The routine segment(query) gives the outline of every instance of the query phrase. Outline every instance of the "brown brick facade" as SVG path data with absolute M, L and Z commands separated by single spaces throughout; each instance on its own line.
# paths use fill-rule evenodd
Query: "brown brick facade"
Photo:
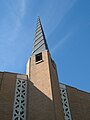
M 75 120 L 90 120 L 90 93 L 85 92 L 72 87 L 67 86 L 67 90 L 69 102 L 71 111 L 72 119 Z
M 56 70 L 56 68 L 53 68 L 53 67 L 49 53 L 47 51 L 43 51 L 42 54 L 42 59 L 43 57 L 42 61 L 41 61 L 37 63 L 35 61 L 35 55 L 32 56 L 30 62 L 31 60 L 30 67 L 27 68 L 30 68 L 30 72 L 29 77 L 30 75 L 29 92 L 29 104 L 30 108 L 29 110 L 30 116 L 27 116 L 31 119 L 29 120 L 47 120 L 45 119 L 50 120 L 63 120 L 63 117 L 62 106 L 60 106 L 60 100 L 59 87 L 57 75 Z
M 53 100 L 55 112 L 56 118 L 55 120 L 63 120 L 64 119 L 63 115 L 64 117 L 62 106 L 60 94 L 60 91 L 58 78 L 56 66 L 54 62 L 51 58 L 50 56 L 49 59 L 49 66 L 50 72 L 51 84 L 52 88 Z
M 40 65 L 38 66 L 41 67 L 43 63 L 44 68 L 40 69 L 42 74 L 41 75 L 39 70 L 38 72 L 38 67 L 36 70 L 35 76 L 31 77 L 30 78 L 30 80 L 28 80 L 28 84 L 27 101 L 27 106 L 26 110 L 27 120 L 46 120 L 44 119 L 53 120 L 64 120 L 63 116 L 64 117 L 62 108 L 62 104 L 60 99 L 60 95 L 58 91 L 58 85 L 56 69 L 55 65 L 51 59 L 50 58 L 49 54 L 44 52 L 43 54 L 45 54 L 44 57 L 42 58 L 44 58 L 42 62 L 34 65 Z M 15 94 L 16 84 L 17 74 L 13 73 L 4 72 L 0 72 L 0 120 L 12 120 L 13 114 L 14 104 Z M 90 120 L 90 93 L 85 92 L 72 87 L 66 85 L 66 88 L 68 99 L 70 110 L 72 120 Z M 35 78 L 33 77 L 37 77 L 37 78 L 36 82 L 35 80 L 33 83 L 33 80 L 31 81 L 31 78 Z M 49 67 L 48 65 L 44 65 L 44 61 L 47 59 L 48 62 L 45 63 L 49 64 Z M 45 72 L 48 72 L 49 73 L 48 76 L 47 76 Z M 44 70 L 48 67 L 48 71 Z M 49 56 L 48 59 L 45 56 Z M 48 80 L 48 77 L 50 81 L 46 81 Z M 45 73 L 45 77 L 44 74 L 44 72 Z M 21 76 L 25 77 L 22 75 L 21 75 Z M 38 79 L 38 78 L 42 78 L 40 79 Z M 43 73 L 43 78 L 42 76 Z M 35 85 L 34 84 L 34 83 L 35 81 Z M 31 64 L 33 65 L 35 64 Z M 35 71 L 35 68 L 34 69 Z M 39 76 L 38 74 L 39 73 Z
M 0 120 L 11 120 L 12 119 L 13 111 L 13 105 L 14 101 L 13 103 L 14 100 L 15 88 L 16 83 L 15 85 L 16 81 L 16 74 L 3 72 L 1 73 L 0 74 Z

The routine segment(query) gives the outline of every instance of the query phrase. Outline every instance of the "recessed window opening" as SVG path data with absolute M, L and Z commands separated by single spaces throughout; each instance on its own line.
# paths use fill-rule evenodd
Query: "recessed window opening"
M 35 56 L 36 58 L 36 62 L 40 61 L 41 59 L 42 61 L 42 53 L 40 53 Z

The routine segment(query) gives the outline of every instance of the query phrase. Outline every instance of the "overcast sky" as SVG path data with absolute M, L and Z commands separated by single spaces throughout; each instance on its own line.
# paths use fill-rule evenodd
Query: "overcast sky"
M 25 74 L 26 64 L 28 59 L 31 55 L 32 48 L 35 32 L 37 17 L 38 16 L 40 16 L 42 25 L 45 33 L 46 38 L 52 58 L 53 58 L 56 63 L 57 67 L 58 74 L 60 82 L 64 83 L 68 85 L 71 85 L 76 88 L 90 92 L 90 0 L 0 0 L 0 71 L 5 71 L 12 72 L 21 73 Z

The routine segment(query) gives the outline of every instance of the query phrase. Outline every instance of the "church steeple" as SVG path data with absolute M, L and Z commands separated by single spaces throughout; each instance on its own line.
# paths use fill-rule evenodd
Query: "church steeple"
M 34 41 L 32 53 L 32 56 L 34 53 L 34 55 L 39 53 L 45 50 L 48 50 L 48 48 L 45 37 L 42 26 L 40 19 L 40 17 L 38 17 L 36 27 L 36 31 Z
M 27 111 L 29 111 L 30 115 L 28 113 L 28 118 L 31 120 L 64 120 L 63 116 L 63 109 L 61 105 L 62 105 L 60 97 L 60 91 L 57 73 L 56 66 L 49 53 L 49 52 L 45 37 L 42 27 L 41 22 L 39 16 L 38 18 L 36 28 L 36 32 L 34 41 L 32 54 L 30 58 L 29 60 L 28 58 L 27 69 L 26 68 L 29 81 L 29 88 L 28 95 L 29 93 L 28 104 L 29 102 L 28 108 L 31 108 Z

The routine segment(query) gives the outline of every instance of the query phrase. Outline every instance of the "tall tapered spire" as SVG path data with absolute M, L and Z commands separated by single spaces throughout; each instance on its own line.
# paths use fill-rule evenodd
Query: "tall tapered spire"
M 32 53 L 32 55 L 35 54 L 37 54 L 45 50 L 48 50 L 48 48 L 45 37 L 42 26 L 40 19 L 40 18 L 39 16 L 37 20 L 36 31 L 34 41 Z

